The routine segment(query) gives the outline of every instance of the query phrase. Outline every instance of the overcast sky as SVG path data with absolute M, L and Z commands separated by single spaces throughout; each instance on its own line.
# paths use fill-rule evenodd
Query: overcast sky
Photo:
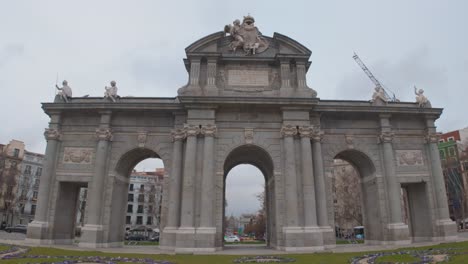
M 64 78 L 68 80 L 75 96 L 102 96 L 104 88 L 111 80 L 116 80 L 120 95 L 174 97 L 178 88 L 187 83 L 187 73 L 183 64 L 184 49 L 195 41 L 211 33 L 222 30 L 225 25 L 249 13 L 255 17 L 257 27 L 268 37 L 277 32 L 287 35 L 308 47 L 312 52 L 312 64 L 307 75 L 308 85 L 318 91 L 318 96 L 323 99 L 370 99 L 374 86 L 351 57 L 356 51 L 378 79 L 403 101 L 414 101 L 413 84 L 423 89 L 434 107 L 444 107 L 444 113 L 437 123 L 439 131 L 445 132 L 468 126 L 466 95 L 468 79 L 468 15 L 468 1 L 406 1 L 243 1 L 92 1 L 12 1 L 0 0 L 0 86 L 3 112 L 0 116 L 0 144 L 15 139 L 24 141 L 29 151 L 44 152 L 43 128 L 47 127 L 48 118 L 41 110 L 40 103 L 53 101 L 57 72 L 59 84 Z

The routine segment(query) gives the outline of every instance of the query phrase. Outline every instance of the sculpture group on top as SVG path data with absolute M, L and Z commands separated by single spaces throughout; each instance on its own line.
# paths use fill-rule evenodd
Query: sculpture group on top
M 238 48 L 242 48 L 246 55 L 261 53 L 267 49 L 269 45 L 268 41 L 263 38 L 262 37 L 261 33 L 258 29 L 254 24 L 255 20 L 252 16 L 249 15 L 244 17 L 242 24 L 241 24 L 239 19 L 234 20 L 233 25 L 226 25 L 224 29 L 224 33 L 229 33 L 232 38 L 232 40 L 229 46 L 234 53 Z
M 62 83 L 63 87 L 59 87 L 56 83 L 56 88 L 59 92 L 58 95 L 61 99 L 67 103 L 71 101 L 72 97 L 72 90 L 70 86 L 68 86 L 68 82 L 65 79 Z M 115 81 L 110 81 L 111 87 L 105 86 L 104 99 L 108 98 L 114 102 L 120 97 L 117 93 L 118 90 Z M 82 97 L 87 97 L 90 95 L 86 95 Z

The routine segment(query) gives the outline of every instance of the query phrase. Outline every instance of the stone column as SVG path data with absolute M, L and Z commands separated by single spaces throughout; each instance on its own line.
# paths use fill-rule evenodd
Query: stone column
M 286 225 L 288 227 L 298 227 L 298 211 L 297 190 L 295 154 L 294 137 L 297 133 L 296 127 L 288 124 L 282 126 L 281 133 L 283 137 L 285 161 L 285 184 L 286 212 L 287 216 Z
M 194 181 L 196 170 L 196 155 L 197 137 L 200 132 L 199 126 L 190 125 L 186 125 L 184 128 L 186 134 L 187 140 L 186 146 L 184 164 L 183 181 L 182 194 L 181 221 L 180 228 L 194 228 L 194 202 L 195 197 L 194 188 Z
M 317 206 L 317 215 L 318 225 L 321 227 L 329 227 L 327 207 L 326 199 L 327 201 L 326 190 L 325 177 L 324 172 L 321 146 L 321 142 L 323 135 L 319 128 L 315 127 L 314 126 L 312 134 L 312 140 L 313 158 L 315 186 L 315 194 Z
M 439 153 L 438 145 L 439 135 L 436 131 L 436 128 L 434 124 L 436 117 L 427 116 L 426 119 L 427 129 L 426 142 L 430 160 L 432 181 L 435 199 L 436 223 L 436 228 L 434 236 L 439 240 L 449 241 L 457 239 L 457 230 L 456 223 L 449 218 L 449 214 L 446 190 Z
M 215 196 L 214 195 L 214 139 L 217 129 L 215 125 L 208 124 L 202 127 L 201 132 L 204 137 L 203 175 L 202 182 L 202 189 L 201 200 L 202 204 L 201 209 L 201 216 L 200 227 L 214 227 L 214 223 L 213 219 L 214 217 L 213 213 Z
M 82 238 L 79 246 L 84 247 L 95 247 L 106 246 L 104 245 L 98 245 L 104 242 L 102 217 L 105 195 L 105 190 L 104 185 L 106 177 L 107 167 L 107 160 L 110 142 L 112 139 L 112 133 L 110 128 L 111 112 L 107 111 L 101 113 L 101 119 L 99 128 L 96 131 L 97 144 L 94 165 L 94 171 L 87 198 L 87 222 L 82 230 Z
M 52 192 L 51 187 L 54 186 L 54 177 L 59 144 L 61 135 L 59 129 L 61 120 L 60 113 L 51 114 L 51 121 L 49 127 L 45 130 L 44 135 L 47 141 L 43 170 L 43 174 L 42 174 L 38 192 L 37 207 L 33 222 L 28 225 L 27 239 L 32 241 L 41 243 L 41 240 L 47 239 L 48 227 L 48 217 L 50 193 Z
M 172 159 L 171 168 L 171 177 L 169 193 L 169 203 L 167 221 L 167 225 L 165 228 L 165 232 L 170 231 L 174 231 L 179 226 L 180 220 L 180 204 L 182 176 L 182 159 L 183 141 L 185 138 L 185 131 L 181 129 L 176 129 L 172 131 L 173 147 Z
M 382 145 L 383 151 L 383 155 L 385 174 L 385 180 L 387 188 L 387 197 L 389 205 L 390 213 L 389 219 L 391 223 L 402 223 L 401 206 L 401 200 L 400 198 L 401 194 L 400 185 L 397 179 L 397 176 L 395 172 L 395 160 L 392 143 L 393 139 L 393 133 L 389 132 L 383 132 L 380 136 L 380 141 Z
M 334 229 L 330 225 L 328 217 L 327 199 L 326 184 L 323 163 L 321 143 L 323 138 L 323 132 L 321 131 L 319 126 L 314 126 L 312 129 L 312 153 L 315 184 L 315 197 L 317 209 L 317 221 L 321 231 L 323 242 L 323 244 L 326 248 L 330 247 L 334 247 L 336 242 Z
M 407 225 L 403 223 L 402 219 L 401 196 L 401 188 L 396 173 L 394 152 L 392 143 L 394 135 L 391 130 L 390 119 L 390 115 L 380 115 L 381 134 L 379 138 L 382 146 L 384 166 L 386 189 L 386 197 L 388 202 L 389 214 L 387 226 L 389 233 L 388 241 L 399 241 L 398 244 L 406 244 L 410 243 L 409 236 L 409 230 Z M 406 242 L 399 242 L 404 241 Z
M 439 139 L 439 135 L 435 133 L 431 134 L 427 134 L 426 139 L 426 143 L 429 149 L 430 161 L 432 173 L 432 178 L 435 191 L 436 209 L 438 219 L 450 219 L 449 214 L 447 198 L 446 190 L 443 173 L 441 165 L 439 150 L 437 145 Z
M 317 227 L 317 221 L 316 208 L 314 176 L 312 159 L 311 140 L 311 135 L 312 129 L 309 127 L 300 127 L 299 132 L 301 139 L 301 156 L 302 178 L 303 187 L 304 221 L 304 227 Z

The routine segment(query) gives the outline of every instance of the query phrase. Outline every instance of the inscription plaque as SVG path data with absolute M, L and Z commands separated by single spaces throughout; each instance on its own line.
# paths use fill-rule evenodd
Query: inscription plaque
M 231 86 L 269 86 L 269 78 L 268 71 L 264 70 L 228 70 L 228 85 Z

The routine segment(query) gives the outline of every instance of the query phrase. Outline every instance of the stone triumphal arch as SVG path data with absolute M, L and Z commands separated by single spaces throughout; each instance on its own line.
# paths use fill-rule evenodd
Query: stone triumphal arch
M 285 251 L 318 250 L 334 246 L 335 240 L 331 178 L 335 157 L 350 162 L 359 172 L 362 191 L 366 243 L 381 244 L 405 244 L 414 241 L 450 240 L 456 237 L 456 225 L 449 219 L 446 194 L 437 145 L 437 136 L 434 122 L 443 110 L 426 104 L 403 102 L 388 102 L 379 93 L 370 101 L 321 100 L 305 81 L 310 64 L 311 51 L 293 39 L 277 33 L 270 37 L 260 35 L 252 17 L 248 16 L 219 32 L 206 36 L 187 47 L 184 62 L 189 76 L 187 84 L 179 89 L 176 98 L 157 98 L 119 97 L 115 83 L 106 89 L 106 97 L 71 98 L 65 92 L 52 103 L 43 103 L 43 109 L 50 117 L 50 124 L 45 133 L 47 141 L 46 156 L 35 218 L 28 228 L 28 240 L 44 244 L 64 244 L 73 242 L 75 212 L 78 188 L 88 186 L 85 223 L 79 245 L 85 247 L 122 246 L 129 173 L 138 162 L 149 157 L 162 158 L 166 168 L 161 223 L 161 248 L 181 252 L 222 250 L 225 178 L 230 169 L 239 164 L 247 163 L 258 167 L 265 176 L 268 214 L 268 246 Z M 408 192 L 410 222 L 407 226 L 402 219 L 401 188 Z

